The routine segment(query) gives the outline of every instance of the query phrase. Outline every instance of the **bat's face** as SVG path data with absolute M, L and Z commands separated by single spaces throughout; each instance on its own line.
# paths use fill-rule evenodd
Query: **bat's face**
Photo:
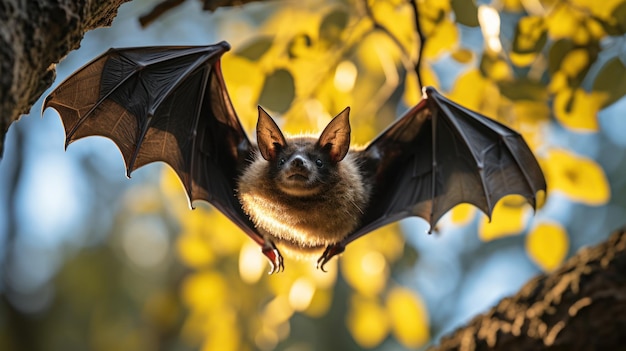
M 270 169 L 277 186 L 280 190 L 289 195 L 303 197 L 316 195 L 324 191 L 325 186 L 332 182 L 336 177 L 337 163 L 332 161 L 328 148 L 320 148 L 316 139 L 303 137 L 289 139 L 285 147 L 278 151 L 276 158 L 269 161 L 272 163 Z
M 302 136 L 290 138 L 285 138 L 273 119 L 260 107 L 257 128 L 257 139 L 259 150 L 264 159 L 270 163 L 270 174 L 278 189 L 291 196 L 302 197 L 312 196 L 320 194 L 337 179 L 337 164 L 343 160 L 349 150 L 350 136 L 350 127 L 348 119 L 349 109 L 345 109 L 331 121 L 318 138 Z

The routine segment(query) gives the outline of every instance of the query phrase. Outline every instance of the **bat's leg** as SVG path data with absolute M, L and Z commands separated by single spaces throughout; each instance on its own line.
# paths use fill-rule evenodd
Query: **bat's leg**
M 341 243 L 336 243 L 338 244 L 334 244 L 327 246 L 327 247 L 320 258 L 317 261 L 317 265 L 316 267 L 324 272 L 326 272 L 325 268 L 324 267 L 327 262 L 335 256 L 341 253 L 345 250 L 345 246 Z
M 267 257 L 270 262 L 270 269 L 269 274 L 272 274 L 284 271 L 284 265 L 282 256 L 272 241 L 266 239 L 264 245 L 263 243 L 262 250 L 263 254 Z

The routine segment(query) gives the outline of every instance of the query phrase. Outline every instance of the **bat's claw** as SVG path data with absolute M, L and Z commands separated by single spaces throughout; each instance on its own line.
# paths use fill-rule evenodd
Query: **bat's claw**
M 267 273 L 270 274 L 278 273 L 284 271 L 283 257 L 273 243 L 270 242 L 263 247 L 262 251 L 264 255 L 268 258 L 270 265 L 270 271 Z
M 341 253 L 345 250 L 345 246 L 341 244 L 335 244 L 327 246 L 327 247 L 320 258 L 317 261 L 317 263 L 316 268 L 319 269 L 324 272 L 328 272 L 325 269 L 325 265 L 335 256 Z

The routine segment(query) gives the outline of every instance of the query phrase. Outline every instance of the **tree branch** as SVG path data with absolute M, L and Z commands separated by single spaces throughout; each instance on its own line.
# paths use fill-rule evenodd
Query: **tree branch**
M 536 350 L 549 348 L 559 350 L 610 350 L 623 349 L 626 344 L 626 295 L 626 228 L 612 235 L 609 240 L 593 248 L 587 248 L 580 251 L 559 269 L 551 274 L 538 276 L 526 284 L 515 296 L 506 298 L 485 314 L 476 317 L 465 326 L 443 338 L 440 345 L 430 350 Z
M 0 158 L 3 151 L 4 137 L 10 123 L 18 119 L 20 115 L 28 112 L 32 105 L 52 83 L 55 77 L 55 67 L 53 63 L 59 62 L 71 50 L 77 48 L 85 32 L 94 28 L 110 25 L 116 14 L 118 7 L 127 0 L 86 0 L 66 1 L 40 0 L 35 7 L 32 1 L 7 0 L 3 2 L 0 18 L 0 32 L 4 34 L 0 36 L 0 109 Z
M 424 48 L 426 43 L 426 38 L 423 32 L 421 25 L 421 21 L 419 15 L 419 11 L 418 7 L 417 0 L 410 0 L 410 2 L 413 12 L 415 27 L 419 40 L 419 46 L 418 50 L 417 59 L 414 68 L 417 78 L 418 86 L 420 93 L 423 87 L 423 82 L 421 74 L 421 68 L 423 57 Z

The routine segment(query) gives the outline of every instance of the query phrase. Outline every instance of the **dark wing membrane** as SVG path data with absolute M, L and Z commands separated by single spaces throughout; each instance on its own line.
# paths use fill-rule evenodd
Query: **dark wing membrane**
M 99 135 L 112 139 L 123 154 L 128 176 L 136 169 L 151 162 L 162 161 L 170 165 L 180 178 L 186 190 L 190 203 L 198 199 L 209 201 L 259 243 L 263 241 L 243 212 L 234 192 L 240 167 L 251 152 L 251 145 L 233 108 L 225 87 L 220 67 L 220 56 L 230 48 L 226 42 L 214 45 L 193 47 L 156 47 L 111 49 L 72 75 L 46 98 L 43 108 L 52 107 L 59 112 L 66 132 L 66 145 L 86 136 Z
M 445 213 L 458 204 L 469 203 L 476 206 L 489 216 L 498 200 L 509 193 L 523 195 L 531 205 L 536 206 L 536 192 L 547 189 L 544 176 L 532 152 L 519 134 L 504 125 L 463 107 L 442 96 L 432 88 L 426 88 L 424 99 L 372 142 L 360 155 L 367 170 L 371 171 L 374 182 L 374 191 L 370 206 L 366 211 L 361 228 L 347 238 L 345 244 L 383 225 L 411 216 L 418 216 L 427 220 L 432 228 Z

